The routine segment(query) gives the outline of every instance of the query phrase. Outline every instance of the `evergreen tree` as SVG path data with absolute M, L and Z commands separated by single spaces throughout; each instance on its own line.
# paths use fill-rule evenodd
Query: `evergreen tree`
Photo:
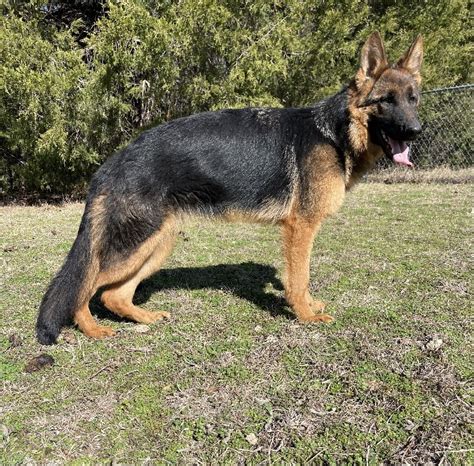
M 468 26 L 468 2 L 464 0 L 425 0 L 418 2 L 398 0 L 171 0 L 55 1 L 39 0 L 21 1 L 10 0 L 1 5 L 0 32 L 0 190 L 13 192 L 18 190 L 57 193 L 67 193 L 84 187 L 91 174 L 101 162 L 146 126 L 196 112 L 226 107 L 307 105 L 338 90 L 357 70 L 360 45 L 373 30 L 380 29 L 392 59 L 397 59 L 418 32 L 425 36 L 424 88 L 430 88 L 467 82 L 471 79 L 472 27 Z

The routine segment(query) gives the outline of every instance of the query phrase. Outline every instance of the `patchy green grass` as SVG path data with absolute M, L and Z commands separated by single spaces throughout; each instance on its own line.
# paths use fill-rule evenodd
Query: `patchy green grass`
M 196 222 L 187 227 L 165 269 L 142 285 L 135 300 L 146 308 L 171 311 L 172 319 L 152 325 L 146 333 L 137 333 L 133 324 L 115 319 L 96 303 L 93 308 L 103 321 L 120 331 L 115 338 L 93 342 L 72 328 L 65 330 L 57 347 L 42 347 L 34 341 L 34 325 L 38 304 L 50 279 L 59 266 L 73 241 L 83 206 L 1 207 L 0 227 L 1 281 L 0 373 L 2 378 L 0 409 L 0 464 L 29 462 L 106 463 L 260 463 L 349 462 L 358 463 L 473 462 L 472 433 L 469 426 L 472 361 L 470 288 L 472 283 L 472 185 L 395 185 L 367 184 L 350 193 L 342 211 L 326 223 L 316 241 L 311 267 L 312 294 L 325 300 L 337 321 L 329 325 L 300 326 L 284 303 L 281 282 L 282 257 L 277 227 Z M 55 365 L 33 373 L 24 372 L 25 363 L 44 351 L 55 357 Z M 13 335 L 22 340 L 13 345 L 8 340 Z

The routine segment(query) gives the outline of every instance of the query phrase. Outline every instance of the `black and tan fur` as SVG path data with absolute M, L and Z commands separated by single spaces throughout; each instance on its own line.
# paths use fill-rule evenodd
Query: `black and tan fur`
M 54 344 L 62 327 L 74 321 L 87 336 L 98 338 L 114 335 L 113 329 L 98 325 L 89 310 L 89 299 L 100 289 L 103 304 L 112 312 L 137 322 L 150 323 L 168 316 L 167 312 L 149 312 L 136 307 L 132 301 L 136 287 L 143 280 L 159 270 L 174 244 L 179 222 L 190 214 L 234 220 L 269 222 L 281 225 L 286 266 L 285 285 L 286 299 L 301 322 L 328 322 L 333 319 L 324 312 L 324 303 L 311 297 L 308 290 L 310 254 L 313 240 L 325 218 L 337 211 L 343 202 L 346 191 L 385 154 L 391 157 L 386 135 L 403 140 L 413 139 L 420 130 L 416 115 L 419 93 L 422 40 L 417 38 L 406 54 L 394 65 L 388 65 L 380 35 L 374 32 L 362 48 L 360 68 L 352 82 L 335 95 L 307 108 L 269 109 L 254 108 L 208 112 L 168 122 L 144 132 L 124 150 L 107 160 L 93 178 L 77 238 L 63 266 L 50 285 L 41 304 L 37 324 L 38 341 L 45 344 Z

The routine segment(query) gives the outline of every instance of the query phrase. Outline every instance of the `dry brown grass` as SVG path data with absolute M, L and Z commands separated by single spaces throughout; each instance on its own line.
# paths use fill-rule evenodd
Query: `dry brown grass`
M 461 184 L 474 183 L 474 167 L 459 169 L 452 169 L 448 167 L 439 167 L 427 170 L 415 169 L 409 169 L 398 167 L 394 167 L 389 169 L 381 169 L 370 174 L 367 178 L 368 182 L 385 183 L 389 184 L 394 183 L 425 183 L 448 184 Z

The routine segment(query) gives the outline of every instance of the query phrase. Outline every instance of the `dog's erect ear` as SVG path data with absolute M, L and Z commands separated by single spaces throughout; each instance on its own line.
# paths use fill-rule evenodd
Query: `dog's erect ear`
M 421 80 L 420 71 L 423 58 L 423 40 L 421 35 L 418 35 L 408 50 L 397 63 L 397 67 L 403 68 L 410 72 L 419 83 Z
M 359 76 L 362 77 L 376 79 L 388 65 L 388 63 L 383 44 L 379 31 L 376 31 L 370 35 L 363 47 L 361 53 L 361 59 Z

